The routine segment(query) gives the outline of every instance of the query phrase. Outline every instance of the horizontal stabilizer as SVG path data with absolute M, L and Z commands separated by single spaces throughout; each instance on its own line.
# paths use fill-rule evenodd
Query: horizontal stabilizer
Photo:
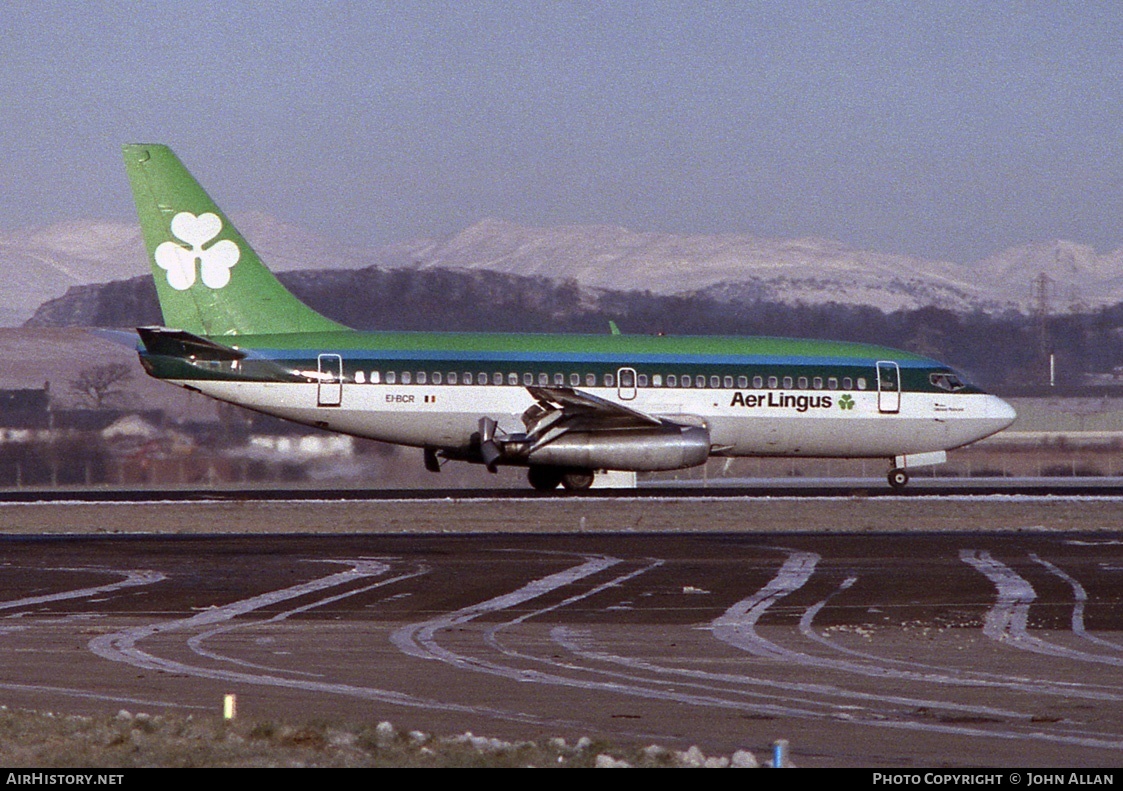
M 150 354 L 204 360 L 239 360 L 248 356 L 243 351 L 223 345 L 182 330 L 156 326 L 138 327 L 137 331 L 146 349 Z

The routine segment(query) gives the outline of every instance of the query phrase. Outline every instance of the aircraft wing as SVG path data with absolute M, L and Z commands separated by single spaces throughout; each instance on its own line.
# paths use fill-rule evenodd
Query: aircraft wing
M 568 419 L 580 419 L 614 428 L 657 426 L 662 424 L 661 420 L 645 413 L 573 388 L 530 386 L 526 388 L 537 402 L 524 416 L 524 424 L 529 413 L 537 408 L 549 413 L 558 410 L 563 411 Z
M 574 431 L 591 431 L 648 428 L 666 425 L 670 422 L 620 404 L 612 402 L 582 391 L 567 387 L 528 386 L 527 389 L 537 402 L 524 412 L 522 419 L 527 433 L 520 439 L 527 454 L 552 442 L 564 434 Z

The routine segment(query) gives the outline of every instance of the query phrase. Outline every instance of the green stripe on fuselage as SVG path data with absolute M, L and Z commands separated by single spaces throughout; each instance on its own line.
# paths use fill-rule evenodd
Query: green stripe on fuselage
M 607 356 L 624 363 L 641 358 L 674 359 L 683 362 L 710 362 L 718 358 L 757 358 L 784 359 L 796 363 L 810 359 L 846 361 L 891 360 L 903 366 L 912 365 L 943 367 L 935 361 L 916 354 L 880 346 L 844 342 L 764 337 L 609 335 L 392 332 L 362 332 L 352 331 L 240 336 L 233 345 L 230 338 L 216 337 L 214 341 L 265 355 L 298 351 L 414 353 L 444 359 L 499 355 L 516 361 L 561 355 L 576 360 Z

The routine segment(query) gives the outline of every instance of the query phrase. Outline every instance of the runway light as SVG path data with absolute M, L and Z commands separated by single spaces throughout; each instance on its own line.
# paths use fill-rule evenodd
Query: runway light
M 236 713 L 236 699 L 234 694 L 227 694 L 224 696 L 223 715 L 225 720 L 231 720 L 235 719 Z

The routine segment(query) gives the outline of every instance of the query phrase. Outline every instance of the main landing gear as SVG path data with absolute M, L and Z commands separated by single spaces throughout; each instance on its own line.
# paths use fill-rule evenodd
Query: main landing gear
M 906 470 L 901 468 L 894 468 L 889 471 L 888 476 L 888 482 L 891 487 L 896 490 L 901 490 L 909 483 L 909 476 Z
M 553 491 L 559 484 L 569 491 L 583 491 L 590 488 L 594 479 L 594 471 L 585 469 L 571 469 L 543 466 L 531 466 L 528 470 L 528 480 L 532 487 L 539 491 Z

